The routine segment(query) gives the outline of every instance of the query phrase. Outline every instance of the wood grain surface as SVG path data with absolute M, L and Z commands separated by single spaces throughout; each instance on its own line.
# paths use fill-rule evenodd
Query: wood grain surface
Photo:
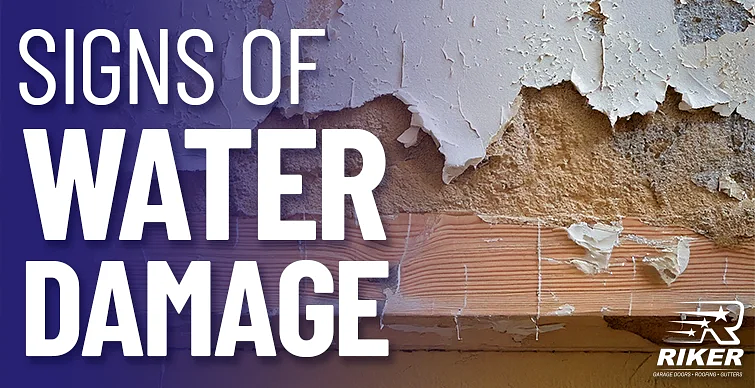
M 755 240 L 733 247 L 721 248 L 706 238 L 683 228 L 650 226 L 636 219 L 624 218 L 621 244 L 612 251 L 609 272 L 589 276 L 570 264 L 567 260 L 583 257 L 586 251 L 569 239 L 564 229 L 533 220 L 528 223 L 488 223 L 473 215 L 421 214 L 402 214 L 383 218 L 387 237 L 386 241 L 362 241 L 357 222 L 346 219 L 346 241 L 299 241 L 283 242 L 257 241 L 257 221 L 253 218 L 231 218 L 230 241 L 204 241 L 204 217 L 190 219 L 193 240 L 189 242 L 172 242 L 167 240 L 162 226 L 146 230 L 140 256 L 126 258 L 132 286 L 136 290 L 143 289 L 146 283 L 144 260 L 167 260 L 178 274 L 193 260 L 210 260 L 213 265 L 213 311 L 222 312 L 226 289 L 235 260 L 256 260 L 259 264 L 268 310 L 277 307 L 279 274 L 290 262 L 303 259 L 317 260 L 330 268 L 337 283 L 338 262 L 344 260 L 388 260 L 392 267 L 392 279 L 363 281 L 360 287 L 362 297 L 386 301 L 384 316 L 546 316 L 559 314 L 567 304 L 573 315 L 670 316 L 680 309 L 678 303 L 701 300 L 739 300 L 745 303 L 755 303 Z M 689 267 L 675 282 L 667 286 L 654 268 L 641 260 L 647 255 L 658 255 L 657 249 L 626 239 L 630 234 L 648 239 L 667 240 L 679 236 L 692 237 Z M 305 285 L 303 301 L 311 303 L 336 303 L 337 295 L 315 295 Z

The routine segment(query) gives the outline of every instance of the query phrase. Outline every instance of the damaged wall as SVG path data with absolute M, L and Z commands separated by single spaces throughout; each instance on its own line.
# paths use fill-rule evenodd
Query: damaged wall
M 543 301 L 541 261 L 539 225 L 573 227 L 572 240 L 586 250 L 562 260 L 604 282 L 612 247 L 627 241 L 643 245 L 644 256 L 631 257 L 632 271 L 641 263 L 657 273 L 644 287 L 665 287 L 675 281 L 692 260 L 686 239 L 676 238 L 650 240 L 621 234 L 621 219 L 635 216 L 650 224 L 685 226 L 727 246 L 755 238 L 755 110 L 752 104 L 755 44 L 751 2 L 725 0 L 529 1 L 478 2 L 472 5 L 440 1 L 414 3 L 410 13 L 403 4 L 328 0 L 288 2 L 270 0 L 259 2 L 226 1 L 208 4 L 187 1 L 181 12 L 199 21 L 224 19 L 211 34 L 228 36 L 221 45 L 221 58 L 207 58 L 207 66 L 219 82 L 216 104 L 197 110 L 186 106 L 175 111 L 152 110 L 135 118 L 153 126 L 162 121 L 170 128 L 200 127 L 329 128 L 364 128 L 379 137 L 387 153 L 387 171 L 375 194 L 380 213 L 474 213 L 489 221 L 538 222 L 537 273 L 537 289 L 527 294 L 536 296 L 536 316 L 522 321 L 540 334 L 541 302 L 555 307 L 542 309 L 543 317 L 596 312 L 632 314 L 633 303 L 641 304 L 626 282 L 627 298 L 589 310 L 564 289 L 564 301 Z M 276 109 L 246 105 L 240 90 L 240 41 L 249 28 L 326 27 L 328 39 L 310 40 L 303 47 L 303 60 L 318 62 L 318 72 L 304 72 L 301 106 L 288 106 L 285 92 Z M 282 172 L 303 175 L 303 195 L 283 197 L 284 216 L 305 218 L 320 213 L 320 149 L 283 151 Z M 231 207 L 236 216 L 253 216 L 257 214 L 256 141 L 252 150 L 231 153 Z M 204 211 L 203 152 L 180 154 L 185 201 L 191 212 Z M 464 297 L 450 310 L 455 322 L 449 334 L 461 341 L 459 318 L 475 313 L 466 296 L 467 267 L 464 263 Z M 346 173 L 358 174 L 361 162 L 357 153 L 347 155 Z M 614 225 L 605 238 L 595 238 L 594 228 L 580 222 Z M 586 286 L 569 277 L 571 288 L 578 286 L 586 298 L 596 299 Z M 255 66 L 266 67 L 265 47 L 256 47 L 264 55 L 255 56 Z M 410 220 L 399 265 L 399 269 L 409 246 Z M 410 291 L 395 289 L 395 300 L 408 299 Z M 726 285 L 728 259 L 720 258 Z M 545 271 L 560 271 L 546 262 Z M 256 82 L 267 82 L 263 73 Z
M 477 168 L 468 171 L 449 184 L 443 184 L 439 174 L 444 162 L 430 137 L 420 133 L 417 146 L 406 148 L 395 140 L 410 123 L 411 117 L 404 104 L 392 97 L 382 97 L 359 108 L 323 114 L 304 123 L 300 117 L 287 119 L 276 111 L 261 125 L 268 128 L 311 127 L 315 128 L 350 127 L 365 128 L 379 137 L 386 150 L 388 168 L 383 182 L 376 191 L 380 214 L 435 212 L 468 212 L 522 221 L 533 218 L 564 226 L 587 220 L 613 222 L 624 216 L 637 216 L 649 223 L 685 226 L 713 238 L 719 243 L 730 244 L 755 235 L 755 124 L 739 116 L 722 117 L 709 109 L 690 112 L 678 110 L 679 95 L 671 92 L 657 113 L 619 122 L 613 129 L 606 117 L 590 108 L 583 97 L 569 84 L 543 89 L 524 89 L 521 108 L 497 141 L 487 148 L 488 156 Z M 319 151 L 285 151 L 283 171 L 305 175 L 303 196 L 284 197 L 283 205 L 286 216 L 319 213 L 321 199 Z M 232 209 L 237 215 L 256 215 L 256 154 L 252 151 L 232 153 L 231 170 Z M 729 174 L 748 194 L 748 200 L 734 198 L 712 186 L 700 185 L 700 174 Z M 204 203 L 202 171 L 185 174 L 186 199 L 190 210 L 201 211 Z M 349 154 L 347 172 L 356 173 L 359 168 L 359 156 Z
M 176 111 L 147 110 L 132 118 L 153 127 L 163 121 L 168 128 L 201 127 L 266 127 L 365 128 L 379 136 L 387 152 L 389 166 L 377 196 L 382 215 L 403 212 L 471 212 L 520 220 L 534 217 L 563 226 L 583 220 L 613 222 L 624 216 L 638 216 L 651 223 L 683 225 L 726 244 L 755 235 L 755 129 L 751 97 L 755 75 L 751 0 L 576 1 L 514 0 L 469 5 L 442 1 L 407 5 L 331 0 L 182 2 L 179 21 L 165 20 L 180 27 L 182 18 L 213 27 L 209 34 L 226 37 L 219 45 L 220 55 L 202 59 L 218 82 L 217 101 L 203 108 L 181 107 Z M 276 108 L 245 105 L 240 88 L 240 43 L 245 32 L 258 27 L 277 29 L 323 27 L 328 38 L 304 41 L 303 59 L 318 62 L 318 72 L 303 72 L 301 105 L 289 106 L 284 92 Z M 319 212 L 319 151 L 285 151 L 284 171 L 306 174 L 304 196 L 283 200 L 287 216 Z M 256 215 L 256 160 L 253 152 L 233 154 L 232 195 L 236 213 Z M 177 155 L 179 168 L 198 171 L 186 182 L 199 192 L 186 196 L 194 210 L 202 210 L 203 154 L 199 150 Z M 269 60 L 264 47 L 256 47 L 253 65 L 263 69 Z M 191 81 L 189 71 L 176 68 L 177 77 Z M 351 156 L 349 170 L 358 171 L 359 159 Z M 262 73 L 254 78 L 261 85 L 269 81 Z
M 287 116 L 298 114 L 312 115 L 361 106 L 381 96 L 394 95 L 407 105 L 413 117 L 401 141 L 411 145 L 419 129 L 431 135 L 444 159 L 443 180 L 447 183 L 489 156 L 489 147 L 505 134 L 505 127 L 516 115 L 523 88 L 543 88 L 570 81 L 594 109 L 604 113 L 613 125 L 620 118 L 657 111 L 671 87 L 681 94 L 680 108 L 687 109 L 710 107 L 725 117 L 736 112 L 750 120 L 755 119 L 755 104 L 752 100 L 755 56 L 752 0 L 629 0 L 625 1 L 597 0 L 521 0 L 460 2 L 383 3 L 345 0 L 251 1 L 225 0 L 210 2 L 185 0 L 176 16 L 176 9 L 113 8 L 113 19 L 122 21 L 124 28 L 138 27 L 131 20 L 149 20 L 163 14 L 161 25 L 176 31 L 189 24 L 205 26 L 218 43 L 218 55 L 201 56 L 200 61 L 218 82 L 214 102 L 203 107 L 178 107 L 173 110 L 149 109 L 127 118 L 137 125 L 162 123 L 176 130 L 187 126 L 234 127 L 255 127 L 269 115 L 273 107 L 256 107 L 244 102 L 240 86 L 242 70 L 241 40 L 253 28 L 273 29 L 287 48 L 289 28 L 326 28 L 327 38 L 305 39 L 302 44 L 302 59 L 317 62 L 318 71 L 301 74 L 301 105 L 291 105 L 285 89 L 276 105 Z M 268 47 L 258 44 L 252 49 L 253 89 L 259 92 L 270 88 L 270 56 Z M 188 170 L 203 169 L 201 152 L 185 152 L 178 157 L 178 167 Z M 171 74 L 195 87 L 197 76 L 177 63 L 171 63 Z M 283 81 L 288 80 L 288 61 L 282 61 Z
M 470 166 L 475 166 L 485 158 L 488 145 L 496 139 L 517 110 L 517 98 L 522 87 L 542 88 L 570 80 L 593 108 L 606 114 L 614 125 L 619 118 L 655 112 L 670 86 L 682 95 L 681 107 L 685 109 L 710 107 L 726 117 L 735 111 L 749 119 L 755 119 L 755 104 L 752 100 L 753 64 L 752 29 L 748 28 L 753 4 L 744 0 L 740 3 L 683 1 L 596 1 L 509 0 L 476 4 L 449 2 L 424 2 L 413 5 L 410 13 L 401 2 L 378 6 L 367 2 L 345 2 L 327 24 L 328 42 L 313 42 L 305 48 L 305 55 L 319 63 L 320 71 L 303 77 L 304 102 L 295 108 L 280 102 L 287 113 L 312 113 L 358 106 L 379 96 L 393 94 L 409 106 L 413 113 L 412 126 L 421 128 L 432 136 L 445 158 L 443 180 L 448 183 Z M 272 18 L 291 18 L 290 7 L 275 7 Z M 701 19 L 696 13 L 706 14 L 709 18 Z

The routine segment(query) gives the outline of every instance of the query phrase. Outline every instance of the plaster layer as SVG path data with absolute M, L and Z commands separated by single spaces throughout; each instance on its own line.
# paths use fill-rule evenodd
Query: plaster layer
M 676 3 L 675 12 L 675 22 L 679 25 L 680 37 L 683 44 L 698 43 L 717 39 L 726 33 L 742 32 L 750 25 L 752 16 L 742 3 L 731 0 L 685 0 Z
M 755 124 L 738 116 L 722 117 L 709 110 L 686 112 L 678 109 L 679 95 L 670 92 L 657 114 L 635 117 L 612 128 L 607 118 L 589 107 L 582 96 L 569 84 L 539 90 L 528 88 L 523 91 L 521 108 L 498 139 L 487 148 L 488 157 L 474 170 L 464 173 L 450 184 L 443 184 L 439 172 L 445 165 L 431 138 L 421 131 L 416 147 L 407 148 L 395 140 L 411 122 L 411 114 L 402 102 L 392 97 L 382 97 L 359 108 L 324 114 L 304 122 L 300 116 L 288 119 L 275 110 L 261 125 L 270 128 L 310 127 L 315 128 L 364 128 L 377 135 L 386 148 L 387 166 L 385 178 L 375 192 L 380 214 L 436 212 L 469 212 L 513 222 L 541 219 L 544 223 L 566 226 L 582 221 L 612 223 L 624 216 L 637 216 L 649 223 L 686 226 L 723 244 L 731 244 L 755 235 Z M 298 217 L 320 213 L 320 149 L 284 151 L 283 172 L 303 175 L 304 191 L 302 196 L 283 196 L 283 216 Z M 256 150 L 231 152 L 231 205 L 233 213 L 252 216 L 257 212 Z M 710 191 L 695 182 L 695 175 L 707 171 L 726 171 L 748 194 L 748 199 L 739 200 L 717 190 Z M 182 175 L 185 200 L 189 211 L 202 211 L 204 204 L 204 172 L 195 172 Z M 358 154 L 348 154 L 346 172 L 357 174 L 361 163 Z

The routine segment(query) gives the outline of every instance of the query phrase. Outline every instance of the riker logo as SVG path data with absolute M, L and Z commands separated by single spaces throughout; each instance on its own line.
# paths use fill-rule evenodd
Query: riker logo
M 664 342 L 675 344 L 702 344 L 706 338 L 712 337 L 719 346 L 731 346 L 740 344 L 740 340 L 735 332 L 742 326 L 744 312 L 744 304 L 739 301 L 697 301 L 695 302 L 681 302 L 687 304 L 696 304 L 698 307 L 696 311 L 680 311 L 681 319 L 670 322 L 684 325 L 682 330 L 669 330 L 674 336 L 664 339 Z M 699 349 L 685 348 L 678 349 L 668 348 L 661 348 L 656 366 L 701 366 L 705 367 L 722 366 L 742 366 L 741 358 L 745 350 L 738 348 L 703 348 Z M 723 327 L 726 334 L 722 336 L 709 325 L 722 321 L 726 324 L 730 323 L 727 319 L 728 311 L 724 306 L 738 307 L 739 313 L 730 325 Z M 708 306 L 717 306 L 719 309 L 703 309 Z M 683 328 L 689 325 L 689 329 Z

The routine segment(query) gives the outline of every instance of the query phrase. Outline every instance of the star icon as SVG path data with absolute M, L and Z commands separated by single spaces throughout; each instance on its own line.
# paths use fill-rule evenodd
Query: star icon
M 709 327 L 709 323 L 712 322 L 704 318 L 701 320 L 688 320 L 670 321 L 673 323 L 688 324 L 700 326 L 700 327 L 705 328 Z
M 689 316 L 706 317 L 716 318 L 713 322 L 718 322 L 716 321 L 722 320 L 726 322 L 728 311 L 725 311 L 720 304 L 718 311 L 694 311 L 678 312 L 681 314 Z M 698 321 L 701 322 L 703 321 Z
M 690 329 L 686 331 L 669 331 L 667 332 L 678 334 L 685 334 L 689 336 L 689 337 L 693 337 L 696 333 L 696 331 L 692 329 Z
M 715 322 L 722 320 L 726 321 L 726 317 L 728 313 L 727 311 L 724 311 L 722 306 L 719 306 L 719 309 L 717 313 L 715 313 Z

